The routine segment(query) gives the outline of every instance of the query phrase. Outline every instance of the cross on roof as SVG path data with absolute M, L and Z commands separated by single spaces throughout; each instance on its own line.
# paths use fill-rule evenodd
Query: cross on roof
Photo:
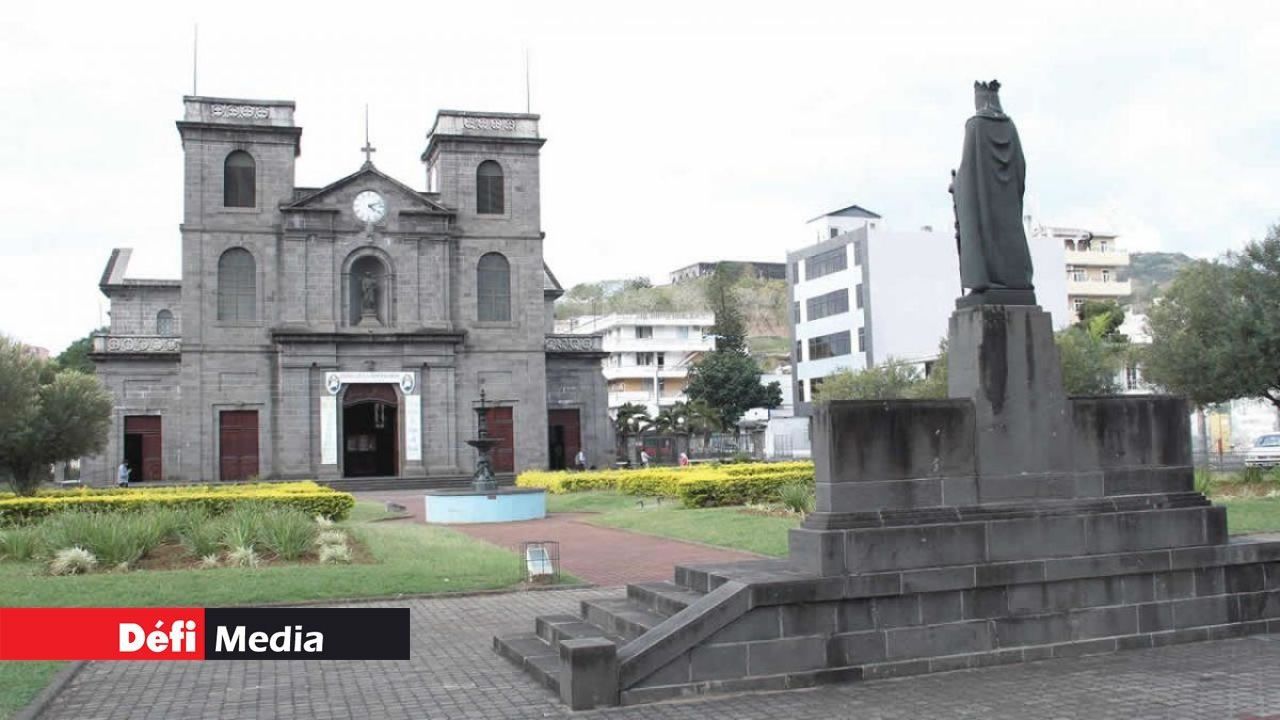
M 366 103 L 365 110 L 365 121 L 366 139 L 365 146 L 360 149 L 366 154 L 365 166 L 372 166 L 371 156 L 373 152 L 376 152 L 376 148 L 372 146 L 369 137 L 369 119 L 368 106 Z

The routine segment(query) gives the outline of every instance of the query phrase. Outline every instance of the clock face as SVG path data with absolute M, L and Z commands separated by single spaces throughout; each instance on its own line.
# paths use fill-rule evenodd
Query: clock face
M 385 202 L 381 195 L 374 191 L 363 191 L 356 196 L 353 203 L 353 210 L 358 219 L 366 223 L 376 223 L 382 220 L 386 214 L 386 207 Z

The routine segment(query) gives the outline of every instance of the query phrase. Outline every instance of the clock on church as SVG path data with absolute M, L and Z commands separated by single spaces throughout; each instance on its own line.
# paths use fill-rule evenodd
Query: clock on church
M 374 191 L 363 191 L 356 196 L 353 202 L 353 210 L 358 219 L 366 223 L 378 223 L 386 216 L 386 205 L 380 194 Z

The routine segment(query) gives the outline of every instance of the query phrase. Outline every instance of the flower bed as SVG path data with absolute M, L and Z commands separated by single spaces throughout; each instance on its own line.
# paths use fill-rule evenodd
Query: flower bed
M 612 470 L 577 472 L 528 471 L 520 474 L 516 482 L 517 486 L 543 488 L 554 494 L 594 490 L 611 490 L 632 495 L 677 497 L 685 507 L 704 507 L 778 501 L 781 487 L 798 482 L 813 483 L 814 473 L 813 464 L 809 462 L 781 462 L 679 467 L 667 467 L 632 470 Z
M 89 510 L 115 512 L 132 512 L 153 508 L 199 508 L 211 515 L 218 515 L 240 507 L 292 507 L 311 516 L 317 515 L 336 520 L 344 519 L 356 502 L 352 495 L 304 481 L 300 482 L 213 486 L 186 486 L 151 488 L 128 488 L 51 490 L 32 497 L 0 496 L 0 525 L 25 523 L 53 514 L 69 510 Z

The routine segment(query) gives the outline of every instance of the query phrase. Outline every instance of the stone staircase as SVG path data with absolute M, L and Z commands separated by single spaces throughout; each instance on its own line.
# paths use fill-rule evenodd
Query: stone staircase
M 494 648 L 496 652 L 522 668 L 543 685 L 560 695 L 561 644 L 569 640 L 594 640 L 612 642 L 617 652 L 667 619 L 684 610 L 706 594 L 671 582 L 651 582 L 627 585 L 625 597 L 581 601 L 580 616 L 563 614 L 539 616 L 535 621 L 535 632 L 495 637 Z

